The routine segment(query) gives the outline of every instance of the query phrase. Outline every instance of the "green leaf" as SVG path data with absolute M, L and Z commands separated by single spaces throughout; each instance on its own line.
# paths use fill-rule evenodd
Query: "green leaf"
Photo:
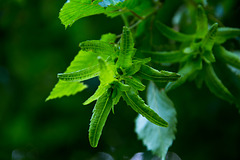
M 59 79 L 64 81 L 73 82 L 78 82 L 90 79 L 95 77 L 99 75 L 99 65 L 96 65 L 91 67 L 85 68 L 83 69 L 75 72 L 65 73 L 59 73 L 58 76 Z
M 200 5 L 198 5 L 197 14 L 196 22 L 197 24 L 196 37 L 198 38 L 202 38 L 207 34 L 208 30 L 208 20 L 203 7 Z
M 93 110 L 93 114 L 91 118 L 90 126 L 89 131 L 89 137 L 90 145 L 93 147 L 97 147 L 100 137 L 102 133 L 103 128 L 106 122 L 108 116 L 111 110 L 113 103 L 111 97 L 111 90 L 109 90 L 98 99 L 96 104 Z
M 217 46 L 214 46 L 214 52 L 217 57 L 222 61 L 231 65 L 232 66 L 237 68 L 240 69 L 240 56 L 237 55 L 227 50 L 223 47 L 219 45 L 215 45 Z
M 157 63 L 175 63 L 184 61 L 189 56 L 187 55 L 182 53 L 184 52 L 180 51 L 168 51 L 170 52 L 166 51 L 157 52 L 149 51 L 140 51 L 143 53 L 148 57 L 148 56 L 151 57 L 151 61 Z
M 214 56 L 212 50 L 205 50 L 203 53 L 202 57 L 205 61 L 205 62 L 209 64 L 215 62 L 216 61 Z
M 231 103 L 234 101 L 234 98 L 230 92 L 224 85 L 221 81 L 217 76 L 211 64 L 206 64 L 205 68 L 204 66 L 205 76 L 205 82 L 208 87 L 210 91 L 218 97 L 227 101 Z
M 113 80 L 112 85 L 121 91 L 126 91 L 130 90 L 131 87 L 129 85 L 121 83 L 122 82 L 117 81 L 114 81 Z
M 238 36 L 240 36 L 240 29 L 238 28 L 221 27 L 220 28 L 219 26 L 216 36 L 215 41 L 218 43 L 223 43 L 228 39 L 234 38 Z
M 127 76 L 129 76 L 133 75 L 139 71 L 142 65 L 143 64 L 147 63 L 151 61 L 151 58 L 147 58 L 143 59 L 133 60 L 133 62 L 132 66 L 126 69 L 125 71 Z
M 126 83 L 132 87 L 136 90 L 142 91 L 145 90 L 145 85 L 142 84 L 140 80 L 137 80 L 136 78 L 129 76 L 131 77 L 128 77 L 124 79 Z
M 120 52 L 119 57 L 117 62 L 117 66 L 120 67 L 125 68 L 123 69 L 130 67 L 132 64 L 132 58 L 135 53 L 136 50 L 134 48 L 134 44 L 132 34 L 129 28 L 125 26 L 124 28 L 123 26 L 123 30 L 120 43 Z
M 127 103 L 127 104 L 131 106 L 133 110 L 134 110 L 138 113 L 145 117 L 151 122 L 159 126 L 164 127 L 168 127 L 168 123 L 163 119 L 147 105 L 144 102 L 137 94 L 133 89 L 132 89 L 128 91 L 123 93 L 123 98 Z
M 114 43 L 117 37 L 115 34 L 109 33 L 107 34 L 103 34 L 101 37 L 101 41 L 108 43 Z
M 114 76 L 115 78 L 115 66 L 113 65 L 111 65 L 106 62 L 99 56 L 98 59 L 99 64 L 100 68 L 100 74 L 99 79 L 101 83 L 108 83 L 108 84 L 112 83 L 115 79 Z
M 107 91 L 110 87 L 110 85 L 108 84 L 100 84 L 98 87 L 98 88 L 94 94 L 83 103 L 83 105 L 87 105 L 96 100 L 100 97 L 105 93 L 107 92 Z
M 165 71 L 163 70 L 159 71 L 151 67 L 146 65 L 142 65 L 140 69 L 137 73 L 141 78 L 154 81 L 161 82 L 176 81 L 179 77 L 180 79 L 180 74 L 172 72 Z
M 187 79 L 192 79 L 193 74 L 197 72 L 197 71 L 202 69 L 202 61 L 200 57 L 199 57 L 195 59 L 186 63 L 178 72 L 181 76 L 176 82 L 169 82 L 165 88 L 166 92 L 167 92 L 176 88 L 186 82 Z
M 86 88 L 88 87 L 82 83 L 76 82 L 68 82 L 59 80 L 57 84 L 56 84 L 54 88 L 51 92 L 49 96 L 47 97 L 46 101 L 57 98 L 62 98 L 60 97 L 74 95 L 79 92 L 80 92 Z
M 147 149 L 151 151 L 156 155 L 160 157 L 164 160 L 166 156 L 168 149 L 172 144 L 175 137 L 177 119 L 176 116 L 176 111 L 173 103 L 168 97 L 164 91 L 164 90 L 159 91 L 157 87 L 151 82 L 148 88 L 147 93 L 147 101 L 149 105 L 157 114 L 165 119 L 168 123 L 169 124 L 167 128 L 164 128 L 156 126 L 140 115 L 137 118 L 135 122 L 136 125 L 135 130 L 138 136 L 138 138 L 142 140 Z
M 218 23 L 216 23 L 212 25 L 209 30 L 207 34 L 202 41 L 202 48 L 209 51 L 212 50 L 213 44 L 214 46 L 214 41 L 217 33 Z
M 103 41 L 97 40 L 89 40 L 91 41 L 87 41 L 80 43 L 81 50 L 86 51 L 90 51 L 98 54 L 102 56 L 106 55 L 110 55 L 110 56 L 115 53 L 114 47 L 110 44 Z
M 105 12 L 105 9 L 99 5 L 98 6 L 97 1 L 87 0 L 72 0 L 67 2 L 66 2 L 60 12 L 59 17 L 66 28 L 70 25 L 70 26 L 76 21 L 81 18 L 93 15 L 100 14 Z
M 46 101 L 51 99 L 60 98 L 64 96 L 74 95 L 75 94 L 85 89 L 87 86 L 81 83 L 77 82 L 67 82 L 59 80 L 58 82 L 53 89 Z M 90 52 L 88 52 L 80 51 L 71 63 L 70 65 L 64 73 L 69 73 L 84 69 L 97 65 L 97 54 Z
M 159 21 L 157 21 L 156 24 L 157 29 L 165 36 L 170 39 L 182 42 L 187 41 L 192 41 L 195 37 L 195 35 L 189 35 L 181 33 L 178 32 L 167 26 Z
M 120 92 L 118 88 L 114 88 L 112 96 L 114 106 L 115 105 L 116 105 L 119 101 L 122 96 L 122 92 L 121 91 Z M 114 110 L 113 111 L 114 113 Z

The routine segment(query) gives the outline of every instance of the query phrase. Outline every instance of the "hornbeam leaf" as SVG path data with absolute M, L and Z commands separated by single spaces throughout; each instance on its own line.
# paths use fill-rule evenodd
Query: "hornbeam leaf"
M 196 23 L 197 23 L 196 37 L 198 38 L 202 38 L 207 34 L 208 30 L 208 20 L 204 10 L 202 6 L 200 5 L 199 4 L 197 11 Z
M 240 69 L 240 56 L 237 55 L 227 50 L 223 47 L 219 45 L 215 45 L 217 46 L 214 46 L 214 52 L 217 57 L 222 61 L 231 65 L 232 66 L 237 68 Z
M 140 51 L 143 53 L 147 56 L 151 57 L 151 61 L 153 62 L 160 63 L 175 63 L 184 61 L 184 60 L 189 56 L 185 54 L 181 51 L 168 51 L 170 52 L 166 51 L 159 52 L 147 51 Z
M 67 82 L 59 80 L 58 82 L 53 89 L 46 101 L 51 99 L 60 98 L 64 96 L 68 96 L 73 95 L 87 88 L 87 86 L 82 83 L 76 82 Z M 88 52 L 80 51 L 71 63 L 70 65 L 64 73 L 69 73 L 73 72 L 94 66 L 98 64 L 97 61 L 97 54 L 90 52 Z
M 123 30 L 120 43 L 120 52 L 119 57 L 117 63 L 118 67 L 121 67 L 125 69 L 126 68 L 130 67 L 132 64 L 132 58 L 135 53 L 136 50 L 134 48 L 134 44 L 132 34 L 129 28 L 125 26 L 124 25 Z
M 146 65 L 142 65 L 140 69 L 137 73 L 141 78 L 154 81 L 162 82 L 175 81 L 179 78 L 180 78 L 180 74 L 172 72 L 165 71 L 163 70 L 159 71 L 151 67 Z
M 59 73 L 58 76 L 59 79 L 64 81 L 73 82 L 78 82 L 90 79 L 95 77 L 99 75 L 99 70 L 100 72 L 99 65 L 96 65 L 91 67 L 85 68 L 83 69 L 75 72 L 65 73 Z
M 93 15 L 100 14 L 105 12 L 105 9 L 96 3 L 92 2 L 92 0 L 71 0 L 64 4 L 64 5 L 60 12 L 59 17 L 60 18 L 62 22 L 65 26 L 67 29 L 67 26 L 71 25 L 76 21 L 81 18 Z
M 111 96 L 111 89 L 110 89 L 106 92 L 98 99 L 96 104 L 93 110 L 93 116 L 92 114 L 89 130 L 89 137 L 90 145 L 93 147 L 97 147 L 100 137 L 102 133 L 103 128 L 106 122 L 108 116 L 111 110 L 113 104 Z
M 142 84 L 141 81 L 140 81 L 133 77 L 129 77 L 124 79 L 126 83 L 135 89 L 141 91 L 145 90 L 145 85 Z
M 103 41 L 95 40 L 90 40 L 92 41 L 87 41 L 80 43 L 81 50 L 86 51 L 90 51 L 96 53 L 100 55 L 111 55 L 115 53 L 114 47 L 110 44 Z
M 57 98 L 62 98 L 60 97 L 74 95 L 79 92 L 80 92 L 88 87 L 82 83 L 76 82 L 68 82 L 59 80 L 57 84 L 56 84 L 54 88 L 51 92 L 49 96 L 47 97 L 46 101 Z
M 129 76 L 133 75 L 139 71 L 141 67 L 142 64 L 145 64 L 151 61 L 151 58 L 147 58 L 143 59 L 133 60 L 133 62 L 132 66 L 126 69 L 126 71 L 125 71 L 127 76 Z
M 114 69 L 115 71 L 115 66 L 113 66 L 105 62 L 102 58 L 102 57 L 99 56 L 98 58 L 98 62 L 100 67 L 100 74 L 99 79 L 101 83 L 108 83 L 108 84 L 112 83 L 115 79 L 114 76 L 115 78 L 115 74 L 114 71 L 115 73 Z
M 195 35 L 186 34 L 180 33 L 167 26 L 159 21 L 157 21 L 156 24 L 157 29 L 165 36 L 170 39 L 182 42 L 185 41 L 192 41 L 195 37 Z
M 117 37 L 115 34 L 109 33 L 107 34 L 103 34 L 101 37 L 101 41 L 109 43 L 114 43 Z
M 218 43 L 224 43 L 227 39 L 234 38 L 238 36 L 240 36 L 240 29 L 238 28 L 221 27 L 220 28 L 219 26 L 216 36 L 215 41 Z
M 202 41 L 202 48 L 206 50 L 212 50 L 213 44 L 214 46 L 214 41 L 217 33 L 218 23 L 216 23 L 212 25 L 209 30 L 207 34 Z
M 112 97 L 113 101 L 113 104 L 116 105 L 119 101 L 122 96 L 122 92 L 121 91 L 120 92 L 118 88 L 114 88 L 113 91 Z M 113 111 L 114 113 L 114 110 Z
M 205 68 L 204 66 L 205 75 L 204 79 L 206 84 L 211 92 L 217 96 L 218 97 L 227 101 L 231 103 L 234 101 L 234 97 L 233 96 L 230 92 L 224 85 L 221 81 L 217 76 L 211 64 L 206 64 Z
M 130 86 L 126 84 L 124 84 L 118 81 L 113 81 L 112 83 L 114 87 L 115 87 L 121 91 L 126 91 L 130 90 Z
M 140 114 L 145 117 L 151 122 L 159 126 L 164 127 L 168 127 L 168 123 L 163 119 L 147 105 L 144 102 L 137 94 L 134 90 L 135 89 L 132 89 L 128 91 L 123 93 L 123 98 L 127 103 L 127 104 L 131 106 L 133 110 L 134 110 Z
M 159 127 L 153 124 L 146 119 L 140 115 L 137 118 L 135 122 L 136 125 L 135 130 L 138 136 L 138 138 L 142 140 L 144 145 L 148 148 L 147 149 L 153 152 L 153 154 L 164 159 L 167 153 L 168 149 L 172 144 L 175 137 L 177 119 L 176 116 L 176 111 L 173 103 L 168 97 L 164 91 L 164 90 L 159 91 L 157 87 L 155 86 L 153 82 L 151 82 L 148 87 L 147 92 L 147 101 L 149 106 L 159 115 L 165 119 L 168 123 L 169 124 L 167 128 Z
M 106 92 L 110 87 L 110 85 L 108 84 L 100 84 L 98 87 L 98 88 L 94 94 L 83 103 L 83 105 L 87 105 L 96 100 L 100 97 L 105 93 L 106 93 Z

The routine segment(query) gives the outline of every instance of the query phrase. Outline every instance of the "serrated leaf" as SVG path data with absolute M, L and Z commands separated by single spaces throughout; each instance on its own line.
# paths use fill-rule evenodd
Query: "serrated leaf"
M 119 101 L 122 95 L 122 94 L 121 90 L 120 92 L 118 88 L 114 88 L 113 91 L 112 98 L 113 100 L 113 104 L 116 105 Z M 114 110 L 113 111 L 114 113 Z
M 151 123 L 146 119 L 140 115 L 137 118 L 135 122 L 136 122 L 135 132 L 137 133 L 139 139 L 141 139 L 148 150 L 152 151 L 153 153 L 154 154 L 160 157 L 164 160 L 166 156 L 168 149 L 172 144 L 173 140 L 175 139 L 176 125 L 177 121 L 176 116 L 176 111 L 173 103 L 168 97 L 164 91 L 164 90 L 159 91 L 157 87 L 151 82 L 147 90 L 147 101 L 149 105 L 158 115 L 162 117 L 168 122 L 169 126 L 166 128 L 159 127 Z
M 136 79 L 137 78 L 132 77 L 128 77 L 124 79 L 126 83 L 132 87 L 136 90 L 142 91 L 145 90 L 145 85 L 142 84 L 141 81 Z
M 68 82 L 59 80 L 57 84 L 56 84 L 54 88 L 51 92 L 49 96 L 47 97 L 46 101 L 57 98 L 62 98 L 60 97 L 74 95 L 79 92 L 80 92 L 86 88 L 88 87 L 82 83 L 78 82 Z
M 228 39 L 234 38 L 238 36 L 240 36 L 240 29 L 238 28 L 223 27 L 219 27 L 217 32 L 215 40 L 216 42 L 221 44 L 222 43 L 223 43 Z
M 102 56 L 107 55 L 111 56 L 111 55 L 115 53 L 114 47 L 110 44 L 103 41 L 97 40 L 89 40 L 91 41 L 87 41 L 80 43 L 81 50 L 86 51 L 90 51 L 98 54 Z
M 73 24 L 76 21 L 81 18 L 93 15 L 100 14 L 105 12 L 105 9 L 96 3 L 92 2 L 92 0 L 71 0 L 64 4 L 64 5 L 60 12 L 59 17 L 60 18 L 62 22 L 65 26 L 66 27 Z
M 240 56 L 237 55 L 232 52 L 229 51 L 224 48 L 224 47 L 216 45 L 214 48 L 214 52 L 217 57 L 222 61 L 231 65 L 232 66 L 237 68 L 240 69 Z
M 103 128 L 106 122 L 108 116 L 111 110 L 113 103 L 112 104 L 111 94 L 111 90 L 109 90 L 98 99 L 96 104 L 93 110 L 93 116 L 92 114 L 89 130 L 89 137 L 90 145 L 93 147 L 97 147 L 100 137 L 102 133 Z
M 63 81 L 74 82 L 79 82 L 93 78 L 99 75 L 99 70 L 100 72 L 99 65 L 96 65 L 91 67 L 85 68 L 83 69 L 75 72 L 65 73 L 60 73 L 58 74 L 58 78 Z
M 159 126 L 164 127 L 168 127 L 168 123 L 163 119 L 147 105 L 144 102 L 137 94 L 137 93 L 132 89 L 128 91 L 123 93 L 123 98 L 127 103 L 127 104 L 131 106 L 133 110 L 134 110 L 138 113 L 145 117 L 151 122 Z
M 163 51 L 159 52 L 155 51 L 157 52 L 149 51 L 140 51 L 143 53 L 147 56 L 151 57 L 151 61 L 157 63 L 175 63 L 184 61 L 189 56 L 187 55 L 182 53 L 184 52 L 180 51 Z
M 159 71 L 151 67 L 146 65 L 142 65 L 140 69 L 137 73 L 141 78 L 154 81 L 161 82 L 176 81 L 179 77 L 180 79 L 180 74 L 172 72 L 165 71 L 163 70 Z
M 118 67 L 121 67 L 125 69 L 126 68 L 130 67 L 132 64 L 132 58 L 136 50 L 134 48 L 134 44 L 132 34 L 129 28 L 125 26 L 124 25 L 123 30 L 120 43 L 120 52 L 119 57 L 117 63 Z
M 208 20 L 203 7 L 200 5 L 198 5 L 197 14 L 196 21 L 197 25 L 196 36 L 198 38 L 202 38 L 207 34 L 208 30 Z
M 94 94 L 83 103 L 83 105 L 87 105 L 96 100 L 100 97 L 105 93 L 107 92 L 107 91 L 110 87 L 110 85 L 108 84 L 100 84 L 98 87 L 98 88 Z
M 157 29 L 165 36 L 170 39 L 182 42 L 187 41 L 192 41 L 195 37 L 195 35 L 186 34 L 180 33 L 167 26 L 159 21 L 157 21 L 156 24 Z
M 206 36 L 203 38 L 202 43 L 202 48 L 209 51 L 212 50 L 213 44 L 214 46 L 214 41 L 217 33 L 218 23 L 216 23 L 212 25 L 209 30 Z
M 198 57 L 198 58 L 188 62 L 177 72 L 182 76 L 176 81 L 174 82 L 169 82 L 165 88 L 165 89 L 167 92 L 176 88 L 186 82 L 187 79 L 192 79 L 191 77 L 196 71 L 197 73 L 197 71 L 202 69 L 202 61 L 200 57 Z
M 87 86 L 82 83 L 76 82 L 66 82 L 59 80 L 58 82 L 53 89 L 46 101 L 51 99 L 60 98 L 64 96 L 74 95 L 75 94 L 85 89 Z M 71 63 L 70 65 L 64 73 L 69 73 L 84 69 L 89 67 L 97 65 L 97 54 L 89 52 L 80 51 Z
M 234 101 L 234 98 L 230 92 L 224 85 L 221 81 L 217 76 L 211 64 L 206 64 L 204 68 L 205 74 L 205 79 L 204 77 L 205 82 L 208 87 L 210 91 L 218 97 L 227 101 L 231 103 Z

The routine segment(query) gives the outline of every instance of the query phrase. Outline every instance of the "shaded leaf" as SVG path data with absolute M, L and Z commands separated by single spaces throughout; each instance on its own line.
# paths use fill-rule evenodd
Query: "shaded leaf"
M 231 65 L 234 67 L 238 68 L 239 70 L 240 68 L 240 56 L 237 55 L 232 52 L 231 52 L 227 50 L 224 47 L 217 45 L 214 48 L 214 52 L 217 57 L 222 61 Z
M 159 126 L 164 127 L 168 127 L 168 123 L 163 119 L 147 105 L 144 102 L 137 94 L 137 93 L 132 89 L 128 91 L 123 93 L 123 98 L 127 103 L 127 104 L 131 106 L 133 110 L 134 110 L 138 113 L 145 117 L 151 122 Z
M 102 0 L 102 2 L 99 2 L 99 5 L 103 7 L 107 7 L 111 5 L 115 5 L 121 2 L 124 2 L 126 0 Z
M 169 82 L 165 88 L 167 92 L 176 88 L 186 82 L 187 79 L 191 79 L 193 77 L 191 77 L 196 71 L 197 73 L 197 71 L 202 69 L 202 61 L 200 57 L 197 58 L 197 59 L 187 62 L 178 72 L 181 76 L 177 81 L 173 82 Z
M 136 122 L 136 126 L 135 130 L 138 136 L 138 138 L 142 140 L 147 149 L 152 151 L 153 153 L 154 154 L 165 159 L 168 149 L 172 144 L 173 140 L 175 139 L 176 125 L 177 121 L 176 116 L 176 111 L 174 107 L 173 103 L 168 97 L 164 91 L 164 90 L 159 91 L 157 87 L 155 86 L 153 82 L 151 82 L 147 90 L 147 101 L 149 105 L 157 114 L 165 119 L 168 123 L 169 124 L 167 128 L 163 128 L 155 125 L 151 123 L 146 119 L 140 115 L 137 117 Z
M 200 5 L 198 5 L 197 14 L 196 22 L 197 24 L 196 37 L 198 38 L 202 38 L 207 34 L 208 30 L 208 20 L 203 7 Z
M 159 21 L 157 21 L 156 24 L 157 29 L 165 36 L 170 39 L 182 42 L 185 41 L 192 41 L 195 37 L 195 35 L 191 35 L 180 33 L 167 26 Z
M 205 79 L 204 79 L 206 84 L 211 92 L 217 96 L 218 97 L 227 101 L 231 103 L 234 101 L 234 98 L 230 92 L 224 85 L 221 81 L 217 76 L 212 66 L 213 65 L 207 64 L 206 64 L 204 68 L 205 74 Z
M 113 103 L 112 104 L 111 94 L 111 90 L 109 90 L 98 99 L 96 104 L 93 110 L 93 114 L 91 118 L 90 126 L 89 131 L 89 137 L 90 145 L 93 147 L 97 147 L 100 137 L 102 133 L 102 131 L 108 116 L 112 107 Z
M 124 79 L 127 84 L 128 84 L 136 90 L 142 91 L 145 90 L 145 85 L 142 84 L 141 81 L 136 79 L 137 78 L 131 77 L 126 78 Z
M 216 23 L 212 25 L 209 30 L 206 36 L 203 38 L 202 43 L 202 48 L 209 51 L 212 50 L 213 44 L 214 46 L 214 41 L 217 33 L 218 23 Z
M 151 57 L 151 61 L 153 62 L 160 63 L 175 63 L 184 61 L 189 56 L 185 54 L 184 55 L 182 51 L 163 51 L 159 52 L 147 51 L 140 51 L 143 53 L 148 57 L 148 56 Z
M 238 28 L 221 27 L 220 28 L 219 26 L 216 36 L 215 41 L 218 43 L 224 43 L 227 39 L 234 38 L 238 36 L 240 36 L 240 29 Z

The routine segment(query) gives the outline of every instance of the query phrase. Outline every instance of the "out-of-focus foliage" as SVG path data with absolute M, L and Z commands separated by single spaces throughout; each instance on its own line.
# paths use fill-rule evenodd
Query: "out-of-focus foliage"
M 45 103 L 45 99 L 57 81 L 56 74 L 65 70 L 79 50 L 78 43 L 87 40 L 99 40 L 102 34 L 111 32 L 117 34 L 121 33 L 123 22 L 119 17 L 111 19 L 103 15 L 87 17 L 80 20 L 66 30 L 58 18 L 58 12 L 66 0 L 55 1 L 43 0 L 39 1 L 21 0 L 8 0 L 0 2 L 0 45 L 1 49 L 0 60 L 0 159 L 28 159 L 32 160 L 39 159 L 67 159 L 71 160 L 80 159 L 131 159 L 136 153 L 147 151 L 141 141 L 137 141 L 137 137 L 133 130 L 136 113 L 128 107 L 121 101 L 115 108 L 115 115 L 110 115 L 109 120 L 106 124 L 102 138 L 97 149 L 91 149 L 88 140 L 88 126 L 93 106 L 82 106 L 83 102 L 93 93 L 99 83 L 97 78 L 86 82 L 91 87 L 85 92 L 72 97 L 55 100 Z M 178 123 L 176 139 L 170 151 L 174 151 L 184 160 L 199 160 L 228 159 L 235 160 L 239 159 L 240 123 L 238 111 L 235 107 L 219 99 L 210 93 L 205 85 L 199 90 L 192 82 L 188 82 L 176 90 L 169 92 L 169 96 L 174 102 L 178 115 Z M 194 1 L 187 1 L 165 0 L 164 4 L 154 17 L 166 25 L 179 29 L 182 33 L 193 34 L 195 31 L 191 17 L 195 16 Z M 239 17 L 240 13 L 238 0 L 223 0 L 217 1 L 209 0 L 206 8 L 208 17 L 211 24 L 217 21 L 220 26 L 240 27 Z M 138 27 L 136 48 L 141 48 L 146 50 L 150 47 L 156 50 L 170 50 L 166 44 L 176 43 L 167 39 L 151 24 L 153 20 L 149 19 Z M 230 71 L 232 67 L 217 65 L 215 71 L 224 83 L 233 92 L 238 92 L 239 82 Z M 239 39 L 227 41 L 224 45 L 228 50 L 239 49 Z M 170 67 L 165 63 L 164 67 L 175 72 L 178 67 L 174 65 Z M 156 65 L 159 70 L 164 66 Z M 135 12 L 139 11 L 136 7 Z M 223 76 L 223 72 L 227 77 Z

